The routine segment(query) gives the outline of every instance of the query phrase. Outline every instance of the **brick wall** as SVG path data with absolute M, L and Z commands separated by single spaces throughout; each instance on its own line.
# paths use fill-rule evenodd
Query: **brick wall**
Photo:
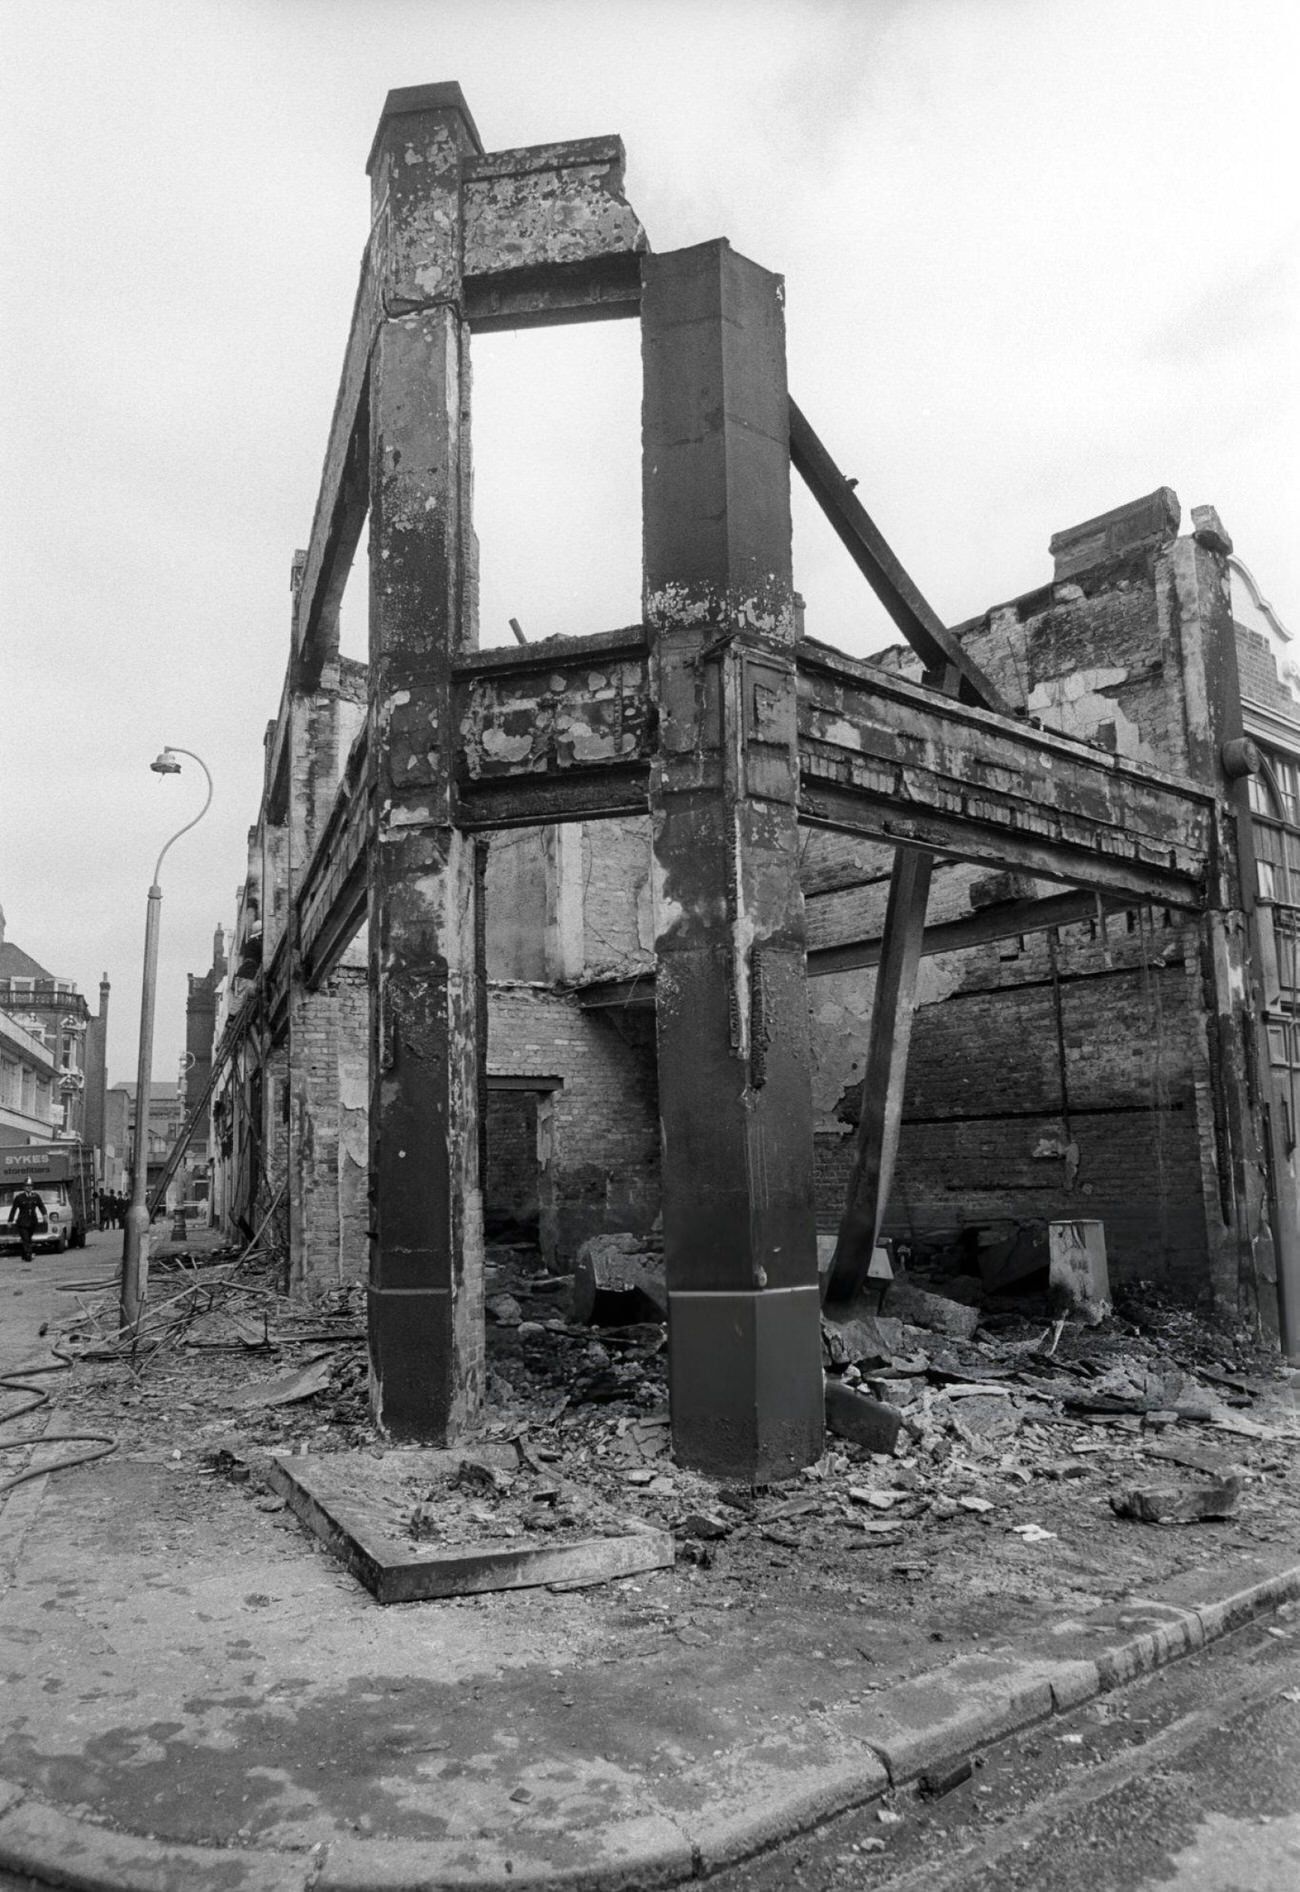
M 1195 1289 L 1206 1282 L 1211 1257 L 1207 1221 L 1216 1184 L 1198 923 L 1157 912 L 1110 915 L 1104 938 L 1097 922 L 924 960 L 911 1048 L 897 1171 L 885 1228 L 893 1233 L 935 1238 L 984 1223 L 1094 1217 L 1103 1221 L 1114 1275 L 1158 1277 Z M 1005 693 L 1046 724 L 1139 761 L 1186 772 L 1189 766 L 1179 629 L 1166 562 L 1149 546 L 995 609 L 963 630 L 963 642 Z M 857 971 L 811 984 L 819 1225 L 834 1229 L 843 1206 L 875 974 Z M 880 933 L 885 890 L 879 886 L 811 901 L 810 943 Z M 966 906 L 972 869 L 940 867 L 931 898 L 931 920 L 957 918 Z M 886 653 L 887 667 L 918 674 L 911 652 Z
M 1292 719 L 1300 718 L 1300 705 L 1290 689 L 1279 679 L 1274 649 L 1265 635 L 1236 622 L 1235 627 L 1238 664 L 1243 695 Z
M 918 1009 L 913 1032 L 896 1177 L 885 1229 L 891 1234 L 934 1242 L 983 1224 L 1083 1218 L 1103 1220 L 1115 1277 L 1159 1278 L 1195 1288 L 1207 1265 L 1197 1101 L 1200 981 L 1195 927 L 1157 922 L 1153 930 L 1136 914 L 1110 916 L 1105 942 L 1094 925 L 1060 930 L 1054 978 L 1048 935 L 941 957 L 927 964 L 944 993 Z M 822 1116 L 817 1135 L 818 1225 L 833 1230 L 842 1209 L 861 1082 L 846 1086 L 834 1109 L 842 1130 Z
M 576 998 L 538 985 L 493 984 L 489 997 L 489 1075 L 536 1076 L 560 1080 L 550 1105 L 551 1189 L 554 1216 L 553 1239 L 558 1256 L 571 1257 L 586 1236 L 595 1232 L 649 1229 L 659 1210 L 659 1125 L 652 1014 L 582 1012 Z
M 538 1091 L 489 1089 L 487 1107 L 487 1163 L 484 1190 L 484 1222 L 489 1239 L 505 1233 L 537 1231 L 539 1215 Z

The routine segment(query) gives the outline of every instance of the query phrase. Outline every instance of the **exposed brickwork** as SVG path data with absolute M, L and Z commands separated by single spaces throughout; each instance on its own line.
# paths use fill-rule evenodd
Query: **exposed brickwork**
M 605 971 L 621 975 L 654 969 L 654 926 L 651 902 L 651 848 L 649 822 L 644 818 L 629 818 L 584 826 L 582 862 L 583 874 L 582 898 L 585 968 L 588 976 Z
M 484 1221 L 488 1238 L 504 1232 L 536 1230 L 539 1212 L 538 1099 L 537 1091 L 490 1089 L 487 1108 L 487 1163 L 484 1187 Z
M 652 1024 L 641 1014 L 582 1013 L 576 998 L 533 985 L 493 985 L 489 999 L 489 1074 L 559 1079 L 552 1106 L 552 1173 L 555 1245 L 559 1257 L 570 1257 L 591 1233 L 629 1229 L 641 1233 L 651 1227 L 659 1208 L 659 1124 Z
M 1243 695 L 1292 719 L 1300 719 L 1300 704 L 1293 693 L 1279 678 L 1274 650 L 1266 636 L 1237 622 L 1235 626 L 1237 655 Z
M 1048 935 L 943 956 L 932 965 L 949 989 L 943 998 L 920 1007 L 914 1027 L 898 1165 L 886 1232 L 931 1239 L 988 1221 L 1099 1218 L 1105 1223 L 1111 1263 L 1119 1276 L 1176 1277 L 1192 1285 L 1204 1271 L 1206 1252 L 1195 1090 L 1198 983 L 1195 929 L 1111 915 L 1104 941 L 1096 925 L 1063 929 L 1055 950 L 1056 981 Z M 848 1175 L 849 1143 L 823 1122 L 818 1139 L 819 1225 L 835 1227 Z M 848 1092 L 838 1114 L 848 1123 L 856 1120 L 856 1097 Z
M 370 1000 L 363 939 L 351 950 L 362 963 L 341 965 L 329 981 L 336 1008 L 338 1129 L 337 1142 L 339 1209 L 338 1217 L 339 1275 L 344 1282 L 364 1280 L 368 1266 L 369 1226 L 368 1193 L 368 1119 Z
M 1206 1018 L 1214 1003 L 1202 924 L 1134 914 L 1110 916 L 1104 940 L 1097 925 L 1064 929 L 1056 939 L 1056 984 L 1047 934 L 925 960 L 913 1037 L 897 1172 L 886 1228 L 895 1234 L 948 1232 L 985 1221 L 1101 1218 L 1115 1276 L 1161 1276 L 1204 1288 L 1215 1270 L 1214 1243 L 1221 1239 L 1220 1170 L 1227 1163 L 1213 1101 L 1215 1071 Z M 1171 558 L 1147 546 L 996 608 L 963 629 L 963 642 L 1002 690 L 1044 723 L 1140 762 L 1191 774 L 1206 767 L 1204 716 L 1186 681 L 1201 656 L 1188 650 Z M 861 972 L 816 981 L 809 992 L 816 1062 L 819 1225 L 835 1228 L 844 1198 L 851 1149 L 835 1118 L 853 1117 L 852 1085 L 861 1075 L 874 974 Z M 810 940 L 817 945 L 880 934 L 885 890 L 878 886 L 830 894 L 811 902 Z M 1294 714 L 1265 639 L 1238 625 L 1236 639 L 1245 693 Z M 932 922 L 961 916 L 975 870 L 956 865 L 937 872 L 929 911 Z M 910 650 L 885 653 L 885 666 L 916 677 L 920 670 Z

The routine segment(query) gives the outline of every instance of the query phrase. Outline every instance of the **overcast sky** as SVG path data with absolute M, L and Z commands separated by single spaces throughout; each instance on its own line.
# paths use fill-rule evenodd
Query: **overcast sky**
M 199 752 L 217 779 L 213 811 L 167 857 L 154 1077 L 172 1079 L 184 1041 L 185 972 L 206 969 L 214 926 L 231 923 L 288 647 L 290 556 L 306 542 L 368 218 L 367 151 L 388 88 L 458 79 L 488 149 L 619 132 L 628 147 L 628 193 L 659 251 L 718 237 L 786 278 L 791 388 L 927 597 L 950 622 L 1046 581 L 1051 533 L 1165 483 L 1190 507 L 1213 502 L 1282 618 L 1300 632 L 1296 497 L 1297 19 L 1291 0 L 356 0 L 0 0 L 0 119 L 5 161 L 0 699 L 0 895 L 11 939 L 94 998 L 101 970 L 111 977 L 110 1079 L 134 1077 L 145 900 L 157 849 L 201 804 L 198 772 L 160 779 L 147 766 L 165 741 Z M 484 642 L 508 641 L 510 614 L 533 636 L 611 628 L 638 618 L 638 332 L 622 323 L 475 341 L 476 520 L 483 546 Z M 796 572 L 812 632 L 863 655 L 894 638 L 837 542 L 796 492 Z M 365 617 L 354 586 L 345 608 L 345 649 L 364 656 Z

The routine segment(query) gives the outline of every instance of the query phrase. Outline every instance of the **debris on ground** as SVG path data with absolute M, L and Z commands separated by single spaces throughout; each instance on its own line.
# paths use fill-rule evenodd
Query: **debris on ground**
M 578 1321 L 574 1276 L 548 1268 L 536 1247 L 521 1241 L 487 1249 L 487 1399 L 483 1425 L 428 1478 L 397 1491 L 393 1518 L 414 1543 L 451 1547 L 474 1541 L 547 1542 L 639 1525 L 672 1531 L 684 1580 L 715 1586 L 718 1606 L 774 1583 L 819 1583 L 849 1608 L 867 1580 L 901 1608 L 943 1594 L 955 1620 L 990 1594 L 1071 1599 L 1082 1609 L 1147 1581 L 1151 1570 L 1201 1534 L 1134 1530 L 1134 1521 L 1194 1521 L 1243 1550 L 1300 1525 L 1300 1430 L 1291 1380 L 1265 1345 L 1143 1288 L 1098 1323 L 1051 1317 L 1046 1296 L 1018 1301 L 1002 1289 L 981 1307 L 952 1298 L 949 1281 L 900 1278 L 888 1289 L 884 1314 L 865 1304 L 823 1324 L 827 1452 L 796 1479 L 763 1489 L 722 1485 L 674 1463 L 668 1402 L 666 1322 L 645 1316 L 597 1326 Z M 368 1408 L 364 1287 L 356 1282 L 305 1308 L 283 1296 L 277 1258 L 228 1251 L 155 1270 L 148 1315 L 134 1345 L 117 1335 L 116 1291 L 78 1296 L 65 1349 L 76 1363 L 62 1403 L 118 1435 L 123 1456 L 169 1463 L 231 1499 L 266 1500 L 270 1454 L 356 1450 L 399 1456 L 374 1427 Z M 610 1253 L 640 1263 L 652 1250 L 629 1241 Z M 610 1260 L 599 1294 L 624 1294 Z
M 1235 1476 L 1229 1476 L 1214 1483 L 1181 1488 L 1168 1486 L 1127 1487 L 1111 1496 L 1111 1505 L 1117 1516 L 1155 1524 L 1185 1523 L 1234 1517 L 1237 1513 L 1241 1490 L 1241 1480 Z

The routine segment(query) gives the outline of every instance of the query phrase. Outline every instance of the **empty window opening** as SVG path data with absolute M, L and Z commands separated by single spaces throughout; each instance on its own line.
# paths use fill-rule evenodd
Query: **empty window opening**
M 339 649 L 342 656 L 365 662 L 369 660 L 369 525 L 368 517 L 362 529 L 339 605 Z
M 514 643 L 510 620 L 516 619 L 529 643 L 554 635 L 588 635 L 637 623 L 641 618 L 640 335 L 636 321 L 610 322 L 475 336 L 473 343 L 473 408 L 474 518 L 480 557 L 479 643 L 483 647 Z

